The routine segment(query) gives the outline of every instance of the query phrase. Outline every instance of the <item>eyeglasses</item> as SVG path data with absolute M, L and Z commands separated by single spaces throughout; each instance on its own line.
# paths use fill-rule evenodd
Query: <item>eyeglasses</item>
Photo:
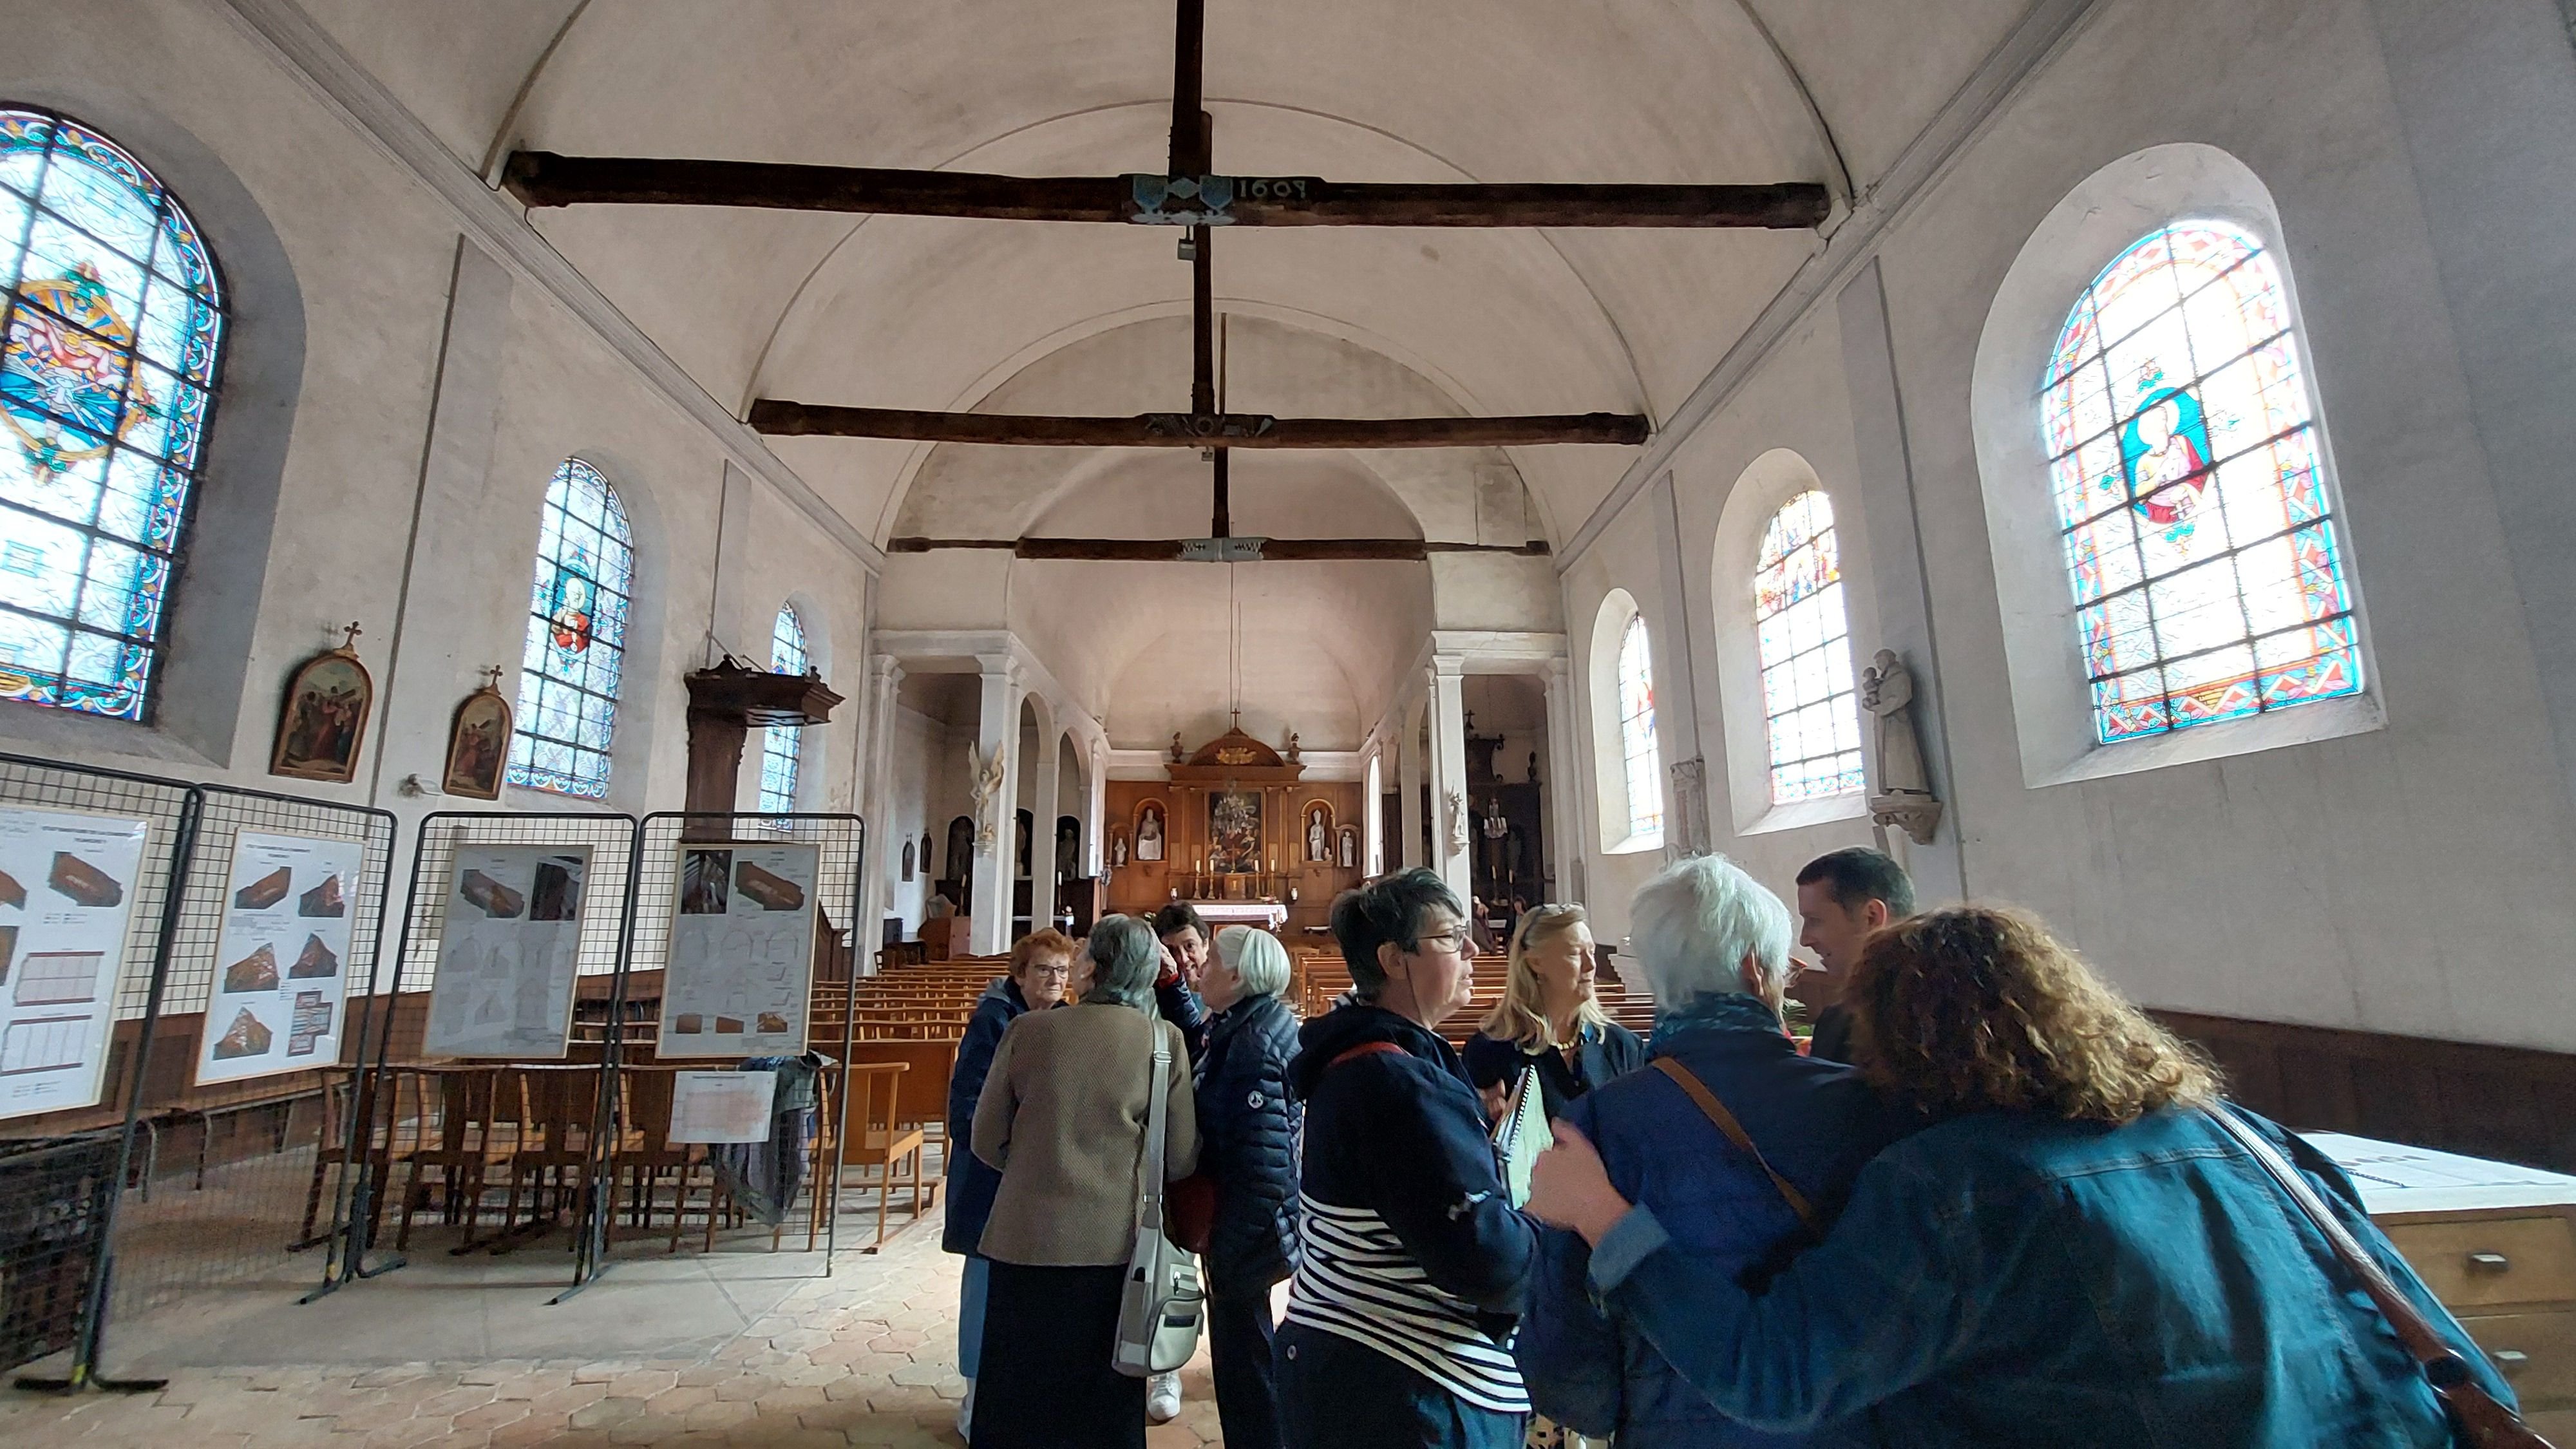
M 1473 944 L 1469 926 L 1463 923 L 1445 933 L 1424 935 L 1416 938 L 1411 948 L 1417 952 L 1434 947 L 1444 947 L 1453 953 L 1465 955 Z
M 1026 974 L 1043 979 L 1070 980 L 1071 966 L 1064 964 L 1055 965 L 1033 965 L 1029 967 Z

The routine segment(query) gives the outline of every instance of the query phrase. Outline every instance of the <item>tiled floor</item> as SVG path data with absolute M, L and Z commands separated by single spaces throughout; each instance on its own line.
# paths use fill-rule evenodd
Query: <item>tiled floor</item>
M 830 1278 L 820 1277 L 821 1254 L 769 1253 L 767 1232 L 737 1234 L 714 1253 L 666 1258 L 651 1243 L 620 1248 L 615 1269 L 562 1307 L 546 1307 L 565 1270 L 557 1240 L 502 1257 L 449 1257 L 439 1236 L 416 1241 L 412 1267 L 297 1307 L 313 1267 L 299 1258 L 290 1272 L 113 1330 L 107 1365 L 115 1374 L 168 1374 L 170 1387 L 156 1394 L 56 1398 L 0 1391 L 0 1444 L 180 1446 L 184 1449 L 402 1449 L 406 1446 L 631 1445 L 955 1445 L 955 1404 L 965 1385 L 955 1372 L 954 1325 L 959 1259 L 939 1252 L 937 1213 L 870 1256 L 845 1247 Z M 1157 1449 L 1219 1444 L 1205 1351 L 1185 1374 L 1185 1414 L 1148 1436 Z M 844 1220 L 844 1241 L 866 1241 L 874 1213 Z

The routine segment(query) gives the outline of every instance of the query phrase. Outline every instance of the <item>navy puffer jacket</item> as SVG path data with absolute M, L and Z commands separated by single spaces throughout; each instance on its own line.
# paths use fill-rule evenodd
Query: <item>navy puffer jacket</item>
M 1303 1105 L 1290 1101 L 1286 1081 L 1288 1064 L 1298 1051 L 1298 1023 L 1280 997 L 1265 995 L 1247 998 L 1212 1018 L 1196 1079 L 1196 1102 L 1202 1142 L 1201 1170 L 1215 1177 L 1218 1187 L 1216 1213 L 1205 1262 L 1212 1292 L 1230 1296 L 1262 1292 L 1294 1271 L 1297 1236 L 1298 1139 Z
M 972 1140 L 974 1114 L 996 1050 L 1008 1025 L 1030 1009 L 1016 983 L 1005 977 L 994 980 L 982 995 L 961 1039 L 949 1086 L 947 1106 L 947 1157 L 948 1201 L 942 1244 L 946 1252 L 976 1256 L 1002 1175 L 966 1149 Z

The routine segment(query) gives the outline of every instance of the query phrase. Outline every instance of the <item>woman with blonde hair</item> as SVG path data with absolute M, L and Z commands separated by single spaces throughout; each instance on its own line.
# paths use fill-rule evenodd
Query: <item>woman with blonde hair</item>
M 1464 1048 L 1464 1063 L 1491 1116 L 1499 1119 L 1525 1069 L 1534 1069 L 1547 1121 L 1553 1121 L 1573 1099 L 1645 1064 L 1647 1050 L 1638 1036 L 1608 1019 L 1596 1002 L 1595 983 L 1599 962 L 1585 910 L 1579 905 L 1546 904 L 1523 914 L 1509 944 L 1506 992 Z
M 1751 1427 L 1794 1434 L 1866 1412 L 1883 1442 L 1920 1446 L 2194 1445 L 2194 1449 L 2452 1445 L 2454 1433 L 2430 1381 L 2317 1226 L 2262 1161 L 2280 1156 L 2453 1351 L 2438 1369 L 2511 1404 L 2511 1392 L 2367 1216 L 2349 1179 L 2292 1134 L 2225 1102 L 2207 1062 L 2131 1005 L 2029 913 L 1971 906 L 1940 910 L 1883 928 L 1865 944 L 1847 992 L 1864 1067 L 1875 1085 L 1931 1123 L 1864 1167 L 1833 1230 L 1757 1295 L 1676 1244 L 1648 1207 L 1632 1207 L 1611 1184 L 1590 1144 L 1567 1123 L 1539 1162 L 1530 1210 L 1590 1242 L 1589 1284 L 1611 1316 L 1635 1328 L 1718 1411 Z

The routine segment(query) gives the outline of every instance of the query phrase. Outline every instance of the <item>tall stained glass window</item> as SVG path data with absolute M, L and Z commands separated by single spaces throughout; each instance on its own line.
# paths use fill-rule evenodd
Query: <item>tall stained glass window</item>
M 791 814 L 797 807 L 802 730 L 776 726 L 764 728 L 760 799 L 760 811 L 771 814 Z M 803 676 L 811 666 L 805 630 L 792 604 L 780 607 L 773 625 L 772 672 Z
M 582 798 L 603 798 L 607 793 L 632 583 L 633 549 L 627 516 L 611 485 L 598 471 L 577 458 L 559 465 L 545 493 L 508 781 L 516 785 Z
M 1621 743 L 1628 808 L 1629 844 L 1653 844 L 1662 835 L 1661 768 L 1656 737 L 1650 644 L 1643 616 L 1635 616 L 1625 626 L 1618 658 L 1617 677 Z
M 2222 221 L 2179 221 L 2144 237 L 2118 256 L 2086 289 L 2061 333 L 2039 400 L 2099 741 L 2110 744 L 2361 691 L 2363 672 L 2349 592 L 2314 435 L 2314 409 L 2276 260 L 2253 235 Z
M 67 118 L 32 108 L 0 107 L 0 277 L 5 277 L 5 343 L 0 343 L 0 696 L 127 720 L 145 717 L 162 640 L 168 592 L 196 481 L 224 327 L 224 302 L 214 264 L 185 209 L 142 165 L 115 143 Z
M 1860 734 L 1835 528 L 1829 496 L 1811 489 L 1792 498 L 1775 513 L 1763 534 L 1755 568 L 1755 613 L 1768 743 L 1772 801 L 1777 805 L 1864 789 Z

